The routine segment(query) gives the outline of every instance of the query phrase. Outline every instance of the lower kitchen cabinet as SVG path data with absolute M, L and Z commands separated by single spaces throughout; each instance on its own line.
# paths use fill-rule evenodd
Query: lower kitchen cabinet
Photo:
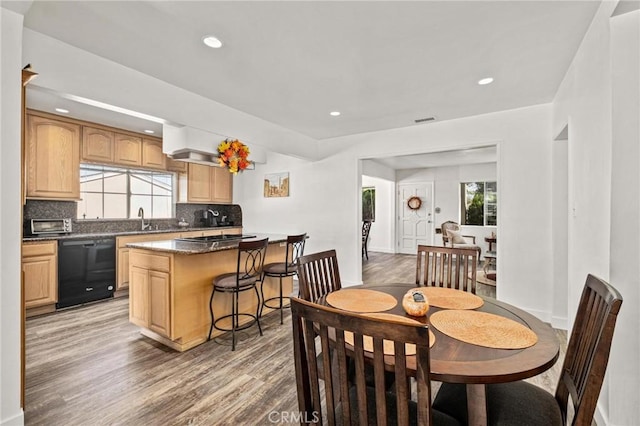
M 24 289 L 25 307 L 27 310 L 27 316 L 31 316 L 48 312 L 53 312 L 58 298 L 57 261 L 57 241 L 22 244 L 22 271 L 24 275 Z
M 130 321 L 138 326 L 146 328 L 164 337 L 172 339 L 171 324 L 171 279 L 170 275 L 171 267 L 171 258 L 166 255 L 155 255 L 132 252 L 132 264 L 135 264 L 130 269 L 129 287 L 130 297 Z

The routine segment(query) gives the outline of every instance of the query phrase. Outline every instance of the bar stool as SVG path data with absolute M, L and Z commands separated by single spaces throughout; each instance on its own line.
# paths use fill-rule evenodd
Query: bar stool
M 237 267 L 236 272 L 223 274 L 214 278 L 212 282 L 213 287 L 209 304 L 211 319 L 211 324 L 207 340 L 211 340 L 211 334 L 214 328 L 218 330 L 232 332 L 232 351 L 235 351 L 236 338 L 235 331 L 244 330 L 257 323 L 261 337 L 263 335 L 259 320 L 259 316 L 261 309 L 261 299 L 258 292 L 257 283 L 261 281 L 263 268 L 268 242 L 268 238 L 255 241 L 239 241 L 238 250 Z M 214 318 L 213 305 L 213 299 L 216 291 L 232 293 L 232 312 L 217 319 Z M 257 301 L 256 313 L 239 313 L 239 293 L 254 289 L 258 300 Z M 227 318 L 231 318 L 231 328 L 220 327 L 216 324 Z M 240 316 L 251 318 L 248 323 L 239 325 Z
M 264 266 L 261 290 L 262 296 L 262 306 L 274 309 L 280 309 L 281 323 L 283 325 L 283 307 L 283 298 L 289 299 L 289 296 L 283 296 L 282 278 L 287 277 L 295 276 L 297 271 L 296 266 L 296 262 L 299 257 L 303 255 L 306 237 L 306 233 L 298 235 L 287 236 L 287 242 L 285 258 L 284 262 L 271 263 Z M 264 277 L 279 277 L 279 296 L 264 299 Z M 280 303 L 276 306 L 267 303 L 278 299 Z

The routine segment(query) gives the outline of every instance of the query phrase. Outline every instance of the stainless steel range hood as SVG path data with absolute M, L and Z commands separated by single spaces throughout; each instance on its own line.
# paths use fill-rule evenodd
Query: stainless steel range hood
M 202 164 L 207 165 L 219 165 L 218 160 L 218 155 L 190 149 L 182 149 L 172 153 L 170 156 L 173 160 Z

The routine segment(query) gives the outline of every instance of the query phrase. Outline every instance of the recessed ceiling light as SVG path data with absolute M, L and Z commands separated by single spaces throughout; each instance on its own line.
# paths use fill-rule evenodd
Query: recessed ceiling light
M 478 82 L 479 85 L 486 85 L 491 83 L 495 80 L 491 77 L 486 77 L 488 78 L 483 78 L 480 80 Z
M 222 43 L 217 37 L 210 35 L 206 35 L 208 36 L 204 36 L 202 40 L 204 44 L 212 48 L 218 48 L 222 47 Z
M 342 114 L 338 111 L 334 111 L 330 112 L 330 115 L 336 117 L 334 116 L 339 116 Z
M 55 112 L 56 111 L 60 113 L 69 113 L 69 110 L 61 108 L 55 108 Z
M 144 130 L 145 133 L 149 134 L 153 134 L 156 133 L 152 130 Z

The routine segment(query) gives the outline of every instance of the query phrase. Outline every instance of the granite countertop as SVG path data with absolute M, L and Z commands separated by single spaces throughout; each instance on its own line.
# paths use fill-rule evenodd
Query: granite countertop
M 132 243 L 127 244 L 127 247 L 168 253 L 185 254 L 187 255 L 208 253 L 225 250 L 237 249 L 239 240 L 229 241 L 203 242 L 197 242 L 183 241 L 175 240 L 167 240 L 146 242 Z M 245 232 L 246 235 L 253 235 L 256 237 L 243 239 L 243 241 L 253 241 L 265 238 L 269 238 L 269 244 L 283 243 L 287 241 L 287 236 L 279 234 L 272 234 L 252 232 Z
M 22 242 L 29 242 L 46 241 L 68 239 L 81 239 L 102 238 L 122 236 L 133 235 L 140 235 L 155 234 L 180 232 L 201 231 L 216 229 L 221 229 L 219 230 L 242 228 L 241 226 L 230 226 L 226 227 L 192 227 L 156 230 L 112 232 L 94 233 L 74 233 L 63 235 L 41 235 L 24 237 Z

